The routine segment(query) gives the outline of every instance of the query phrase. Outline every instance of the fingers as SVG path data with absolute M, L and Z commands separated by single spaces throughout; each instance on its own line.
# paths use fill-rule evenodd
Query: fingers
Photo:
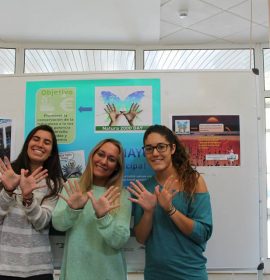
M 63 184 L 65 190 L 69 197 L 73 194 L 73 193 L 70 188 L 68 184 L 66 183 Z
M 104 195 L 108 200 L 116 194 L 119 193 L 119 188 L 116 186 L 111 186 L 104 194 Z
M 71 193 L 74 193 L 79 191 L 80 187 L 78 186 L 78 182 L 76 180 L 72 180 L 68 179 L 68 181 L 67 179 L 68 183 Z
M 104 109 L 108 114 L 112 112 L 116 112 L 116 108 L 114 104 L 112 104 L 108 103 Z
M 115 193 L 115 194 L 108 198 L 107 198 L 110 203 L 114 203 L 120 196 L 120 195 L 119 191 L 118 193 Z
M 92 191 L 88 191 L 87 194 L 90 199 L 92 202 L 93 203 L 96 201 Z
M 74 185 L 74 190 L 77 192 L 81 192 L 81 188 L 78 181 L 76 180 L 73 181 Z
M 132 103 L 131 108 L 130 106 L 130 111 L 132 111 L 138 114 L 139 113 L 143 111 L 141 110 L 139 110 L 140 105 L 137 103 Z
M 142 183 L 138 180 L 136 180 L 136 185 L 134 182 L 130 182 L 130 183 L 135 190 L 140 194 L 142 192 L 146 190 Z
M 21 170 L 21 176 L 26 177 L 26 176 L 28 172 L 28 170 L 22 169 Z
M 131 202 L 138 203 L 139 201 L 140 200 L 130 197 L 127 199 L 131 201 Z
M 48 172 L 47 174 L 48 170 L 46 169 L 42 170 L 43 167 L 40 167 L 36 169 L 32 174 L 32 175 L 38 184 L 38 182 L 39 182 L 48 176 Z
M 7 156 L 4 156 L 4 162 L 8 169 L 11 169 L 12 168 L 9 160 Z
M 172 190 L 172 198 L 173 198 L 178 194 L 179 190 Z
M 168 177 L 165 182 L 163 188 L 169 191 L 170 191 L 174 190 L 179 189 L 177 185 L 178 185 L 179 182 L 177 178 L 174 177 L 174 175 L 172 175 Z
M 110 212 L 112 210 L 120 207 L 120 204 L 116 204 L 110 207 Z
M 0 172 L 3 173 L 6 171 L 7 171 L 7 167 L 1 158 L 0 159 Z
M 160 193 L 160 189 L 158 184 L 155 188 L 155 194 L 158 196 Z
M 45 185 L 39 186 L 37 186 L 32 189 L 37 189 L 46 188 L 48 186 L 44 184 Z
M 128 187 L 127 186 L 128 191 L 132 194 L 138 198 L 139 198 L 140 194 L 133 189 L 134 188 Z

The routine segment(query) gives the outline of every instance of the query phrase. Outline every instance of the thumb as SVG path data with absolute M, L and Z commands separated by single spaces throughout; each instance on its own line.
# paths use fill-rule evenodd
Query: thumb
M 92 191 L 88 191 L 87 194 L 91 201 L 94 203 L 96 200 L 94 196 Z
M 21 175 L 25 177 L 26 173 L 27 175 L 27 170 L 23 169 L 21 169 Z
M 160 193 L 159 185 L 158 184 L 155 188 L 155 194 L 158 196 Z

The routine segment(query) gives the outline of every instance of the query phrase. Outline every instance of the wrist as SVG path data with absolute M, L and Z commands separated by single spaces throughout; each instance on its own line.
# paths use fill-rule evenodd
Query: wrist
M 95 211 L 95 215 L 97 219 L 99 219 L 103 218 L 106 214 L 107 213 L 103 214 L 105 213 L 99 214 L 96 212 Z
M 4 187 L 5 192 L 10 196 L 12 196 L 14 192 L 14 190 L 8 190 L 5 188 Z
M 151 215 L 153 215 L 155 208 L 156 207 L 149 209 L 145 210 L 147 209 L 144 209 L 144 213 Z
M 166 212 L 169 217 L 173 215 L 174 213 L 175 215 L 176 210 L 175 206 L 172 204 L 171 204 L 169 208 Z
M 23 196 L 22 198 L 22 202 L 23 206 L 28 207 L 32 204 L 33 200 L 33 195 L 31 192 L 31 196 Z
M 167 206 L 163 207 L 164 211 L 168 213 L 169 212 L 174 208 L 174 207 L 172 203 L 171 203 Z

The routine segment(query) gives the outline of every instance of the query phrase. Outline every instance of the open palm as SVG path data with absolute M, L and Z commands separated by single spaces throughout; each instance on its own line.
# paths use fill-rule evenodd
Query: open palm
M 20 187 L 22 192 L 22 196 L 25 198 L 29 198 L 33 196 L 32 195 L 33 190 L 40 188 L 46 187 L 46 184 L 39 186 L 38 183 L 40 181 L 48 176 L 47 171 L 45 168 L 43 171 L 43 167 L 38 167 L 34 172 L 29 175 L 27 174 L 29 173 L 28 170 L 22 169 L 21 170 L 20 183 Z
M 116 201 L 119 197 L 120 195 L 119 188 L 115 186 L 111 186 L 99 199 L 96 199 L 93 194 L 91 190 L 87 193 L 91 201 L 96 214 L 97 218 L 100 218 L 104 216 L 110 211 L 113 209 L 117 208 L 121 205 L 118 203 L 116 203 Z
M 81 209 L 84 207 L 88 200 L 88 196 L 84 193 L 82 191 L 77 180 L 68 180 L 68 183 L 65 183 L 64 186 L 65 189 L 67 194 L 67 197 L 62 195 L 63 194 L 59 194 L 59 197 L 66 201 L 70 208 L 75 209 Z
M 141 206 L 144 210 L 145 211 L 151 211 L 155 208 L 157 203 L 157 199 L 156 195 L 148 191 L 143 185 L 140 181 L 136 180 L 136 183 L 132 182 L 130 182 L 130 186 L 127 188 L 129 192 L 135 196 L 135 198 L 133 197 L 129 198 L 129 200 Z
M 4 162 L 0 157 L 0 180 L 3 184 L 6 190 L 11 192 L 14 191 L 19 184 L 20 180 L 20 175 L 16 174 L 13 169 L 7 157 L 4 157 Z

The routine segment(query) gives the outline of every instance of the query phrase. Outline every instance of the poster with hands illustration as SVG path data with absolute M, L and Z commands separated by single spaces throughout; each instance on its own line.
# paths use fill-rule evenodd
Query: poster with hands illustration
M 35 81 L 27 82 L 26 93 L 25 136 L 35 126 L 44 123 L 51 125 L 55 131 L 59 146 L 59 150 L 63 156 L 61 162 L 63 168 L 63 172 L 70 176 L 77 177 L 83 170 L 78 170 L 76 162 L 83 168 L 86 160 L 90 151 L 95 144 L 102 139 L 107 138 L 114 138 L 118 140 L 122 143 L 124 149 L 125 165 L 124 185 L 128 185 L 130 181 L 136 179 L 144 181 L 152 175 L 152 169 L 147 165 L 143 149 L 143 132 L 152 124 L 160 123 L 160 79 L 101 79 L 99 80 L 72 80 L 50 81 Z M 66 155 L 83 155 L 79 161 L 73 161 L 67 164 L 66 160 Z

